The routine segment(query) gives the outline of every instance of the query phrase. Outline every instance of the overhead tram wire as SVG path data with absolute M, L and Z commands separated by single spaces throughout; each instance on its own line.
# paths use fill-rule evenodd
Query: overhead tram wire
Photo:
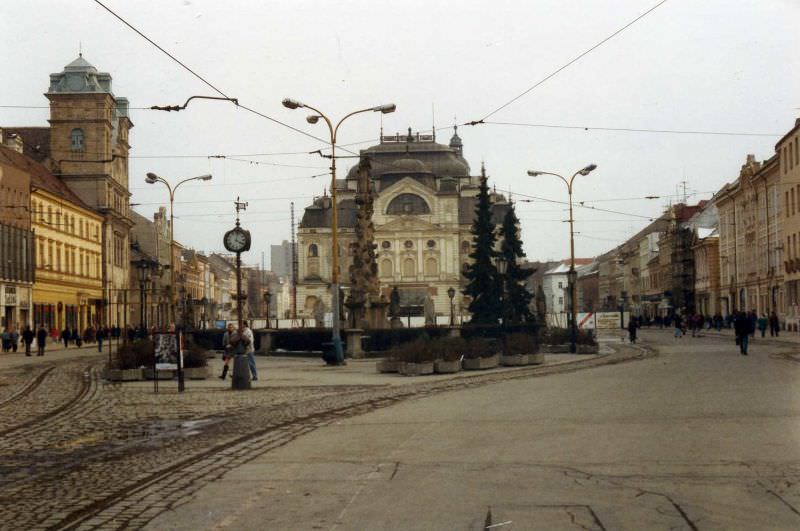
M 620 211 L 595 207 L 588 205 L 577 204 L 573 202 L 573 205 L 578 207 L 592 210 L 600 212 L 613 213 L 652 221 L 658 217 L 645 216 L 643 215 Z M 556 200 L 548 198 L 520 193 L 514 190 L 513 195 L 518 197 L 522 197 L 526 199 L 518 199 L 518 201 L 523 202 L 541 201 L 551 203 L 569 205 L 569 202 Z M 510 191 L 497 188 L 500 192 L 509 193 L 513 193 Z
M 148 37 L 134 26 L 99 0 L 92 0 L 97 4 L 133 31 L 198 79 L 217 93 L 227 99 L 231 99 L 228 95 L 185 64 L 154 41 Z M 296 132 L 325 144 L 329 144 L 329 141 L 297 128 L 274 118 L 252 108 L 237 102 L 235 104 L 237 107 L 287 128 Z M 343 151 L 350 151 L 345 149 Z
M 668 1 L 669 0 L 661 0 L 661 1 L 596 44 L 583 52 L 527 89 L 523 92 L 487 114 L 481 119 L 463 124 L 464 125 L 475 125 L 485 123 L 485 120 L 515 102 L 529 93 L 536 88 L 555 76 L 559 73 L 578 61 L 582 58 L 601 46 L 646 16 Z
M 652 129 L 638 128 L 610 127 L 576 126 L 553 124 L 539 124 L 512 122 L 484 121 L 480 123 L 488 125 L 501 125 L 525 127 L 562 129 L 591 131 L 626 132 L 660 134 L 675 134 L 731 136 L 772 137 L 779 137 L 783 134 L 715 131 L 688 130 Z

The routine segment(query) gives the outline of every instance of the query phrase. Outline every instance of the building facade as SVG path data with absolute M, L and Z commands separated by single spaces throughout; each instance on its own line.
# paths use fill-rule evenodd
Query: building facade
M 456 314 L 463 315 L 468 303 L 461 295 L 463 269 L 470 259 L 472 237 L 469 231 L 473 220 L 480 179 L 487 178 L 483 169 L 480 175 L 471 175 L 469 165 L 463 156 L 463 144 L 456 132 L 447 145 L 437 143 L 434 135 L 413 134 L 410 129 L 407 135 L 381 136 L 380 143 L 361 152 L 361 157 L 369 160 L 374 196 L 375 252 L 381 293 L 388 301 L 391 290 L 397 286 L 402 315 L 422 315 L 426 299 L 430 298 L 436 314 L 444 318 L 450 315 L 449 288 L 456 288 L 458 295 L 454 302 Z M 322 312 L 330 312 L 331 245 L 331 198 L 324 196 L 316 199 L 305 211 L 298 229 L 298 267 L 297 304 L 298 318 L 312 318 Z M 339 262 L 341 283 L 346 294 L 350 281 L 349 275 L 355 238 L 357 165 L 341 180 L 337 181 Z M 510 206 L 500 194 L 492 194 L 493 222 L 498 225 Z
M 784 276 L 786 296 L 785 321 L 788 328 L 794 331 L 800 330 L 800 243 L 800 187 L 800 119 L 796 119 L 794 126 L 776 145 L 776 155 L 780 185 L 780 197 L 782 201 L 783 211 L 780 217 L 783 227 L 783 233 L 780 241 L 782 249 L 781 261 L 777 262 Z
M 7 143 L 13 147 L 0 146 L 0 329 L 23 328 L 27 325 L 33 325 L 31 309 L 32 305 L 32 288 L 35 276 L 35 258 L 33 250 L 34 238 L 30 219 L 30 175 L 19 161 L 24 158 L 19 152 L 22 148 L 16 137 L 7 138 L 4 132 L 0 129 L 0 144 Z

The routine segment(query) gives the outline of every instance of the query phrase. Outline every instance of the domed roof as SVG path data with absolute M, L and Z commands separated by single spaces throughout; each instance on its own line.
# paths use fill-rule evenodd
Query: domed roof
M 409 173 L 431 173 L 430 169 L 420 160 L 409 158 L 401 158 L 391 162 L 378 162 L 377 164 L 382 167 L 381 173 L 386 174 Z
M 64 71 L 92 71 L 97 72 L 96 68 L 83 58 L 81 53 L 79 57 L 64 67 Z

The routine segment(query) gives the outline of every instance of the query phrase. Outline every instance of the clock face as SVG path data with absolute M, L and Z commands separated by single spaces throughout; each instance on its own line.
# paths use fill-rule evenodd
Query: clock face
M 247 236 L 245 232 L 241 230 L 230 230 L 224 237 L 225 248 L 232 252 L 240 252 L 246 249 L 247 245 Z

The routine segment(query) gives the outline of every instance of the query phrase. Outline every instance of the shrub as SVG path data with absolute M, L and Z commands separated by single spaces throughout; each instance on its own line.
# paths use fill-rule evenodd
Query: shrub
M 281 329 L 274 333 L 272 347 L 273 350 L 297 351 L 323 351 L 330 350 L 332 346 L 324 344 L 332 342 L 331 329 L 321 328 L 303 328 L 301 329 Z M 259 348 L 257 344 L 256 349 Z
M 112 360 L 110 369 L 132 369 L 139 368 L 143 366 L 152 366 L 154 349 L 152 341 L 148 339 L 140 339 L 133 342 L 125 342 L 120 345 L 115 356 Z
M 437 353 L 430 340 L 420 339 L 404 344 L 396 350 L 396 359 L 409 363 L 422 363 L 433 362 L 437 357 Z
M 484 357 L 490 357 L 496 354 L 500 349 L 495 340 L 481 337 L 474 337 L 465 341 L 463 354 L 466 359 L 474 359 Z
M 467 339 L 475 337 L 484 338 L 492 338 L 497 339 L 513 333 L 525 333 L 539 337 L 539 326 L 534 322 L 528 322 L 530 323 L 510 324 L 504 326 L 499 324 L 478 324 L 468 323 L 463 326 L 461 330 L 461 336 Z
M 447 336 L 449 328 L 441 327 L 428 326 L 423 328 L 372 329 L 364 332 L 367 338 L 365 347 L 367 351 L 374 352 L 391 350 L 395 350 L 400 345 L 412 342 L 421 337 L 426 337 L 432 339 L 442 338 Z
M 571 339 L 570 330 L 566 328 L 559 328 L 551 327 L 546 329 L 543 335 L 543 343 L 550 345 L 561 345 L 570 343 Z M 576 344 L 583 345 L 597 345 L 596 341 L 592 335 L 586 330 L 578 330 L 576 341 Z
M 503 353 L 510 356 L 520 354 L 524 355 L 537 353 L 539 349 L 538 340 L 535 336 L 523 333 L 512 333 L 504 338 L 504 346 Z
M 195 343 L 190 343 L 184 351 L 183 362 L 183 366 L 186 368 L 198 368 L 207 366 L 207 356 L 206 349 Z

